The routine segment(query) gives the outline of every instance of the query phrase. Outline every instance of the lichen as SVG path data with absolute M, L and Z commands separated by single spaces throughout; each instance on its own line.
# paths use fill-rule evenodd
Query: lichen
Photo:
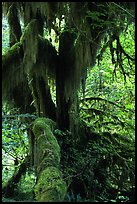
M 64 198 L 66 194 L 67 188 L 66 184 L 62 178 L 62 175 L 59 169 L 54 167 L 47 167 L 41 174 L 37 184 L 34 191 L 35 191 L 36 199 L 41 202 L 50 202 L 63 201 Z

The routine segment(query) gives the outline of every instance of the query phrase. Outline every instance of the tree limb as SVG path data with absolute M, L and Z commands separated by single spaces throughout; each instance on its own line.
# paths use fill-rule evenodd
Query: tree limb
M 135 19 L 135 16 L 134 16 L 122 7 L 117 4 L 114 2 L 111 3 L 118 7 L 122 10 L 126 12 L 128 14 L 133 18 Z
M 115 105 L 120 108 L 125 109 L 125 107 L 120 106 L 117 104 L 113 102 L 106 99 L 104 99 L 100 97 L 87 97 L 89 98 L 81 99 L 82 104 L 83 103 L 86 101 L 91 100 L 98 100 L 99 102 L 99 100 L 107 102 L 111 104 Z

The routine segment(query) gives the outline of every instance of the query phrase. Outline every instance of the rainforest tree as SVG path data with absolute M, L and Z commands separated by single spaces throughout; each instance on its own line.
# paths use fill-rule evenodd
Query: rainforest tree
M 79 101 L 78 92 L 81 84 L 84 97 L 87 70 L 95 65 L 96 59 L 100 60 L 107 47 L 109 47 L 112 57 L 112 62 L 120 69 L 124 77 L 127 76 L 122 64 L 123 56 L 130 60 L 134 61 L 134 57 L 126 53 L 121 44 L 119 36 L 134 19 L 134 2 L 35 2 L 3 2 L 3 15 L 7 16 L 10 34 L 9 41 L 10 49 L 2 56 L 2 86 L 3 100 L 17 108 L 23 113 L 36 114 L 38 118 L 34 122 L 29 118 L 30 126 L 28 132 L 31 148 L 32 165 L 34 165 L 38 179 L 35 189 L 35 194 L 38 201 L 63 201 L 69 186 L 75 189 L 76 178 L 63 180 L 60 158 L 63 158 L 62 153 L 65 149 L 67 142 L 67 136 L 71 137 L 71 144 L 74 148 L 78 147 L 84 149 L 91 138 L 89 131 L 86 126 L 81 123 L 79 112 Z M 67 131 L 63 138 L 59 139 L 55 137 L 54 130 Z M 88 185 L 86 180 L 77 181 L 81 189 L 79 191 L 84 192 L 83 188 Z M 53 101 L 51 90 L 54 86 L 56 90 L 56 97 Z M 101 43 L 104 39 L 108 40 L 100 50 Z M 116 48 L 112 45 L 115 40 Z M 21 20 L 23 23 L 23 29 L 21 26 Z M 60 145 L 57 140 L 61 140 Z M 69 150 L 66 154 L 70 155 Z

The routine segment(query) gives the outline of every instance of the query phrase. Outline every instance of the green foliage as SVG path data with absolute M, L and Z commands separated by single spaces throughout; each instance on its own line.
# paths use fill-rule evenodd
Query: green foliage
M 86 149 L 82 150 L 74 148 L 71 133 L 63 132 L 59 130 L 56 130 L 57 137 L 61 146 L 62 154 L 62 169 L 64 169 L 64 175 L 69 185 L 76 177 L 78 185 L 79 180 L 85 182 L 85 186 L 89 186 L 86 190 L 88 197 L 84 198 L 76 192 L 70 186 L 70 188 L 73 193 L 68 192 L 66 200 L 72 202 L 80 202 L 84 201 L 95 202 L 124 202 L 134 200 L 135 176 L 135 116 L 134 112 L 135 104 L 135 84 L 134 73 L 135 69 L 134 62 L 130 59 L 128 59 L 123 56 L 123 64 L 126 74 L 126 83 L 124 79 L 123 72 L 111 62 L 111 54 L 108 48 L 103 55 L 102 61 L 100 61 L 99 66 L 96 65 L 89 73 L 86 84 L 85 94 L 85 98 L 82 98 L 82 89 L 80 93 L 81 101 L 80 111 L 81 119 L 85 121 L 88 126 L 92 129 L 91 140 Z M 127 33 L 119 36 L 121 43 L 126 52 L 132 57 L 134 57 L 134 45 L 133 40 L 134 26 L 130 25 L 127 29 Z M 130 41 L 132 41 L 131 46 L 127 46 Z M 70 168 L 67 166 L 69 162 Z M 92 196 L 93 200 L 90 199 Z
M 30 117 L 35 118 L 34 114 L 33 116 L 28 114 L 18 114 L 19 110 L 15 109 L 9 109 L 9 107 L 4 104 L 2 111 L 3 113 L 2 118 L 3 116 L 2 127 L 2 167 L 3 165 L 2 174 L 2 183 L 3 187 L 4 187 L 12 176 L 17 172 L 25 158 L 29 153 L 30 151 L 28 138 L 26 130 L 28 128 L 28 124 L 22 119 Z M 22 200 L 29 200 L 27 201 L 33 200 L 34 195 L 33 192 L 33 188 L 36 182 L 36 178 L 35 173 L 33 169 L 28 169 L 25 175 L 22 175 L 21 179 L 17 186 L 16 185 L 15 191 L 13 196 L 15 200 L 4 198 L 3 196 L 3 202 L 14 202 Z
M 112 64 L 111 57 L 111 53 L 108 47 L 104 53 L 101 61 L 89 72 L 86 84 L 85 95 L 85 99 L 82 99 L 81 104 L 81 113 L 80 111 L 81 116 L 88 125 L 94 127 L 98 132 L 108 131 L 121 133 L 123 135 L 127 134 L 129 138 L 130 137 L 134 138 L 135 120 L 135 116 L 134 112 L 135 106 L 135 76 L 134 78 L 135 67 L 134 63 L 131 59 L 127 59 L 127 57 L 123 56 L 123 65 L 126 75 L 126 82 L 124 81 L 124 77 L 122 71 L 114 64 Z M 134 44 L 134 26 L 130 25 L 125 33 L 120 35 L 120 40 L 122 45 L 125 52 L 132 56 L 129 57 L 134 57 L 134 51 L 135 53 Z
M 4 198 L 3 196 L 3 202 L 17 202 L 21 201 L 26 202 L 37 202 L 34 200 L 34 196 L 33 189 L 36 183 L 36 177 L 35 173 L 33 169 L 29 169 L 26 173 L 26 174 L 22 176 L 20 181 L 17 186 L 16 185 L 15 191 L 13 196 L 14 200 L 11 198 Z
M 3 185 L 9 180 L 9 179 L 20 165 L 26 156 L 29 152 L 29 144 L 27 135 L 26 130 L 26 124 L 25 124 L 21 121 L 19 116 L 15 118 L 13 114 L 13 118 L 9 117 L 8 116 L 10 112 L 7 112 L 7 111 L 6 107 L 3 107 L 3 112 L 2 131 L 2 158 L 3 172 L 2 170 L 3 176 L 3 181 L 2 179 Z M 15 110 L 11 111 L 12 114 L 15 113 Z
M 89 161 L 88 167 L 83 174 L 84 180 L 87 176 L 88 186 L 91 186 L 92 192 L 96 197 L 96 201 L 100 201 L 122 202 L 131 200 L 134 193 L 135 181 L 135 76 L 134 78 L 135 69 L 134 60 L 131 59 L 135 57 L 134 30 L 134 25 L 131 24 L 127 27 L 125 32 L 120 34 L 120 41 L 126 54 L 122 56 L 123 60 L 124 75 L 122 70 L 115 64 L 112 63 L 110 50 L 108 47 L 103 54 L 102 60 L 89 72 L 86 84 L 85 94 L 85 98 L 82 98 L 82 90 L 80 94 L 81 99 L 80 113 L 81 117 L 92 130 L 99 133 L 102 136 L 96 140 L 92 139 L 91 142 L 85 152 L 80 155 L 78 153 L 78 158 L 77 165 L 80 165 L 75 169 L 81 169 L 79 168 Z M 113 45 L 116 49 L 116 40 Z M 110 191 L 113 191 L 113 196 L 111 195 Z M 116 61 L 116 53 L 114 56 Z M 105 41 L 102 46 L 105 44 Z M 129 192 L 131 193 L 124 193 Z
M 103 132 L 102 134 L 98 134 L 91 131 L 91 139 L 87 146 L 83 150 L 78 146 L 77 148 L 73 146 L 74 144 L 71 137 L 71 133 L 56 131 L 56 135 L 59 141 L 62 150 L 61 155 L 61 169 L 63 169 L 64 179 L 70 186 L 68 192 L 66 196 L 66 200 L 70 202 L 87 202 L 85 201 L 95 202 L 116 201 L 114 202 L 124 201 L 128 201 L 132 200 L 134 195 L 135 181 L 135 171 L 134 173 L 135 165 L 135 153 L 134 151 L 135 147 L 133 139 L 128 138 L 115 133 L 111 134 L 108 132 Z M 74 188 L 75 183 L 76 181 L 76 185 Z M 90 199 L 93 198 L 93 200 Z
M 26 174 L 21 177 L 21 179 L 16 188 L 15 191 L 14 199 L 17 201 L 23 200 L 28 201 L 34 201 L 34 195 L 33 191 L 34 187 L 36 184 L 36 177 L 34 169 L 29 169 L 26 173 Z

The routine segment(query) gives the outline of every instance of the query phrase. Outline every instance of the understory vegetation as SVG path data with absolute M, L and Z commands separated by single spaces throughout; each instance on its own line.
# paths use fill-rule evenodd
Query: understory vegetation
M 133 59 L 135 55 L 135 27 L 134 23 L 127 24 L 125 20 L 125 25 L 128 25 L 119 36 L 119 42 L 117 39 L 111 40 L 109 35 L 101 41 L 101 46 L 97 53 L 95 66 L 87 69 L 87 77 L 85 81 L 81 83 L 78 93 L 79 109 L 80 120 L 79 127 L 79 138 L 74 138 L 70 130 L 60 129 L 55 125 L 53 131 L 53 135 L 55 136 L 60 147 L 60 162 L 59 171 L 61 168 L 63 180 L 68 189 L 63 202 L 135 202 L 135 62 Z M 21 113 L 19 108 L 14 107 L 14 101 L 9 104 L 4 101 L 2 105 L 2 184 L 3 202 L 16 202 L 20 201 L 37 202 L 33 192 L 38 180 L 38 175 L 33 163 L 32 151 L 35 157 L 36 156 L 28 135 L 33 123 L 38 117 L 37 111 L 32 113 Z M 9 44 L 9 30 L 6 17 L 2 20 L 2 51 L 4 55 L 10 49 Z M 56 84 L 54 80 L 49 80 L 50 92 L 56 108 L 57 107 L 56 96 Z M 53 43 L 58 50 L 58 44 L 54 32 L 51 34 Z M 120 57 L 119 53 L 123 53 L 122 62 Z M 118 53 L 117 48 L 124 50 Z M 111 46 L 105 46 L 111 42 Z M 96 18 L 98 17 L 96 12 Z

